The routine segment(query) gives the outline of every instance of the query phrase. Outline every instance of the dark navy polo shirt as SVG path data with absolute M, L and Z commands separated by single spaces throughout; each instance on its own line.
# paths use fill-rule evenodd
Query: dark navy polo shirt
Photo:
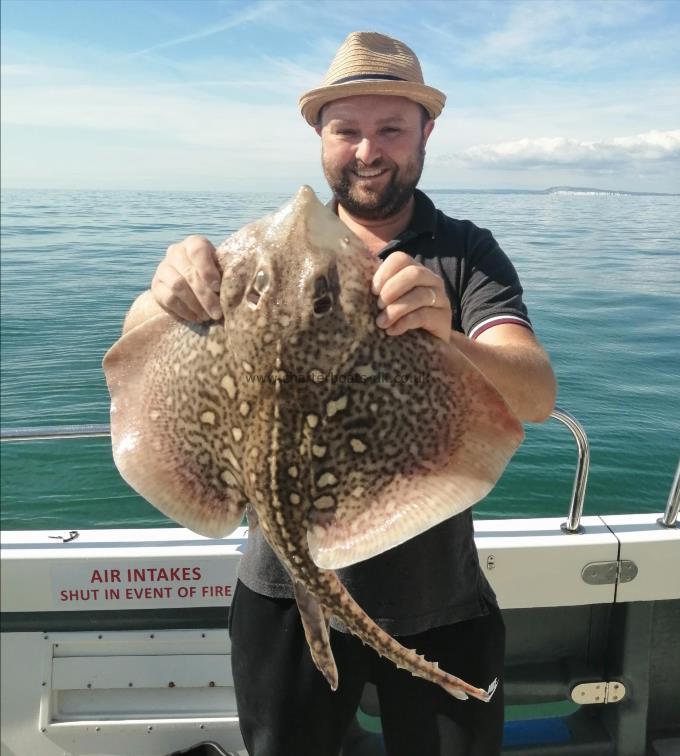
M 475 339 L 487 328 L 503 323 L 515 323 L 531 327 L 529 317 L 522 298 L 523 290 L 514 267 L 489 231 L 479 227 L 467 220 L 458 220 L 447 216 L 435 207 L 431 199 L 420 190 L 414 190 L 414 211 L 408 227 L 378 253 L 381 259 L 386 259 L 392 251 L 400 250 L 411 254 L 415 260 L 443 278 L 453 311 L 452 328 Z M 335 211 L 337 203 L 333 200 L 329 204 Z

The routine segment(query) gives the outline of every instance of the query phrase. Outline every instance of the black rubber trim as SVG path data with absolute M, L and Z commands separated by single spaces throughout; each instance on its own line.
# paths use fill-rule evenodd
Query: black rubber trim
M 0 628 L 3 633 L 16 632 L 66 632 L 71 631 L 106 630 L 111 631 L 157 629 L 228 628 L 228 607 L 207 607 L 186 609 L 161 609 L 53 612 L 9 612 L 0 614 Z
M 335 80 L 330 85 L 335 85 L 359 81 L 376 80 L 399 81 L 407 81 L 404 79 L 397 76 L 380 73 L 376 73 L 374 74 L 367 74 L 351 76 Z

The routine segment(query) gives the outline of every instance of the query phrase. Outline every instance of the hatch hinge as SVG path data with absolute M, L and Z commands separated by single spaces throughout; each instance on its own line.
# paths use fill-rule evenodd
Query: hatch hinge
M 588 682 L 577 684 L 571 691 L 571 700 L 578 704 L 607 704 L 616 703 L 622 700 L 626 694 L 626 689 L 624 684 L 619 681 L 598 681 L 596 682 Z
M 583 567 L 581 575 L 584 582 L 593 585 L 597 585 L 626 583 L 631 581 L 637 576 L 638 570 L 637 565 L 631 560 L 613 560 L 609 561 L 593 562 L 587 564 Z

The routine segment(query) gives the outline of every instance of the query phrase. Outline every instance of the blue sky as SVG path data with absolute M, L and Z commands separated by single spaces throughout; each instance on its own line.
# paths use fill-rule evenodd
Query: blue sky
M 422 186 L 432 188 L 540 188 L 564 184 L 645 191 L 680 192 L 680 2 L 612 0 L 386 0 L 115 0 L 2 0 L 2 183 L 4 187 L 294 191 L 303 182 L 323 190 L 317 136 L 298 114 L 297 99 L 301 92 L 319 84 L 339 44 L 351 30 L 376 30 L 402 39 L 419 54 L 427 82 L 447 93 L 447 105 L 430 140 Z

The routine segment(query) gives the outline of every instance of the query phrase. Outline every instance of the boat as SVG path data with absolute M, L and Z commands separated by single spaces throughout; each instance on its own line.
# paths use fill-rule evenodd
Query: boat
M 244 526 L 225 539 L 210 539 L 177 528 L 47 531 L 6 531 L 1 533 L 2 756 L 166 756 L 180 753 L 246 755 L 239 731 L 231 670 L 227 620 L 239 560 L 248 534 Z M 680 464 L 665 505 L 655 514 L 583 515 L 589 467 L 589 441 L 579 422 L 565 410 L 556 409 L 552 417 L 570 430 L 578 445 L 574 486 L 566 518 L 531 518 L 476 521 L 475 534 L 481 564 L 499 599 L 507 629 L 505 754 L 525 756 L 678 756 L 680 752 L 680 534 L 677 523 L 680 494 Z M 379 756 L 383 753 L 376 691 L 368 684 L 342 750 L 342 756 Z M 33 443 L 52 438 L 108 437 L 108 425 L 11 430 L 1 434 L 4 442 Z

